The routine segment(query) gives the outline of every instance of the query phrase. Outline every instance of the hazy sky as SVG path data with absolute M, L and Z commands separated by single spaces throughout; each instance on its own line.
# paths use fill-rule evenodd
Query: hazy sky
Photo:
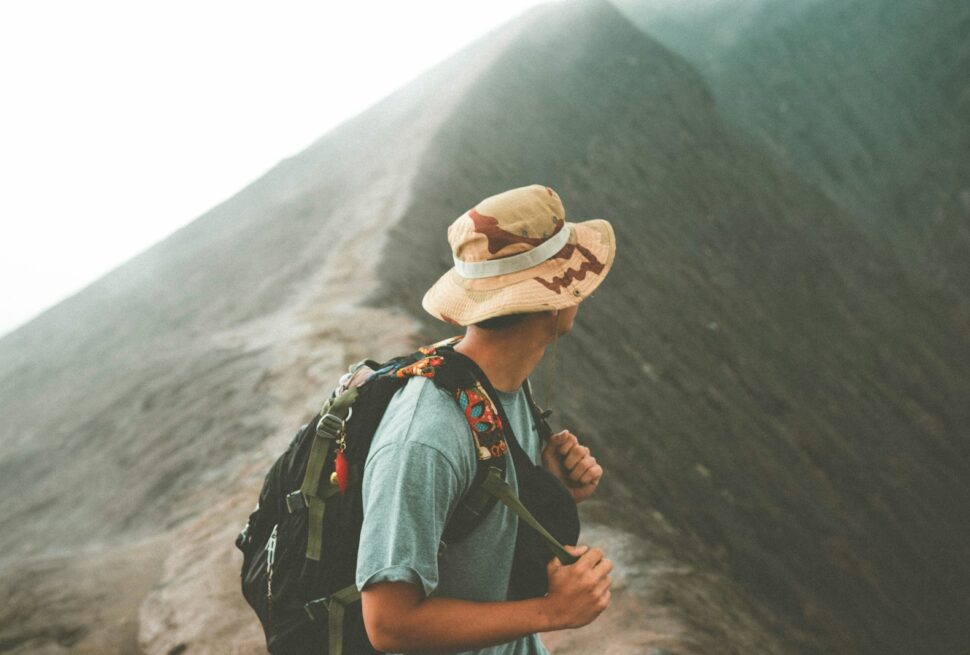
M 533 0 L 369 2 L 222 1 L 112 2 L 92 0 L 81 2 L 0 2 L 0 286 L 0 335 L 78 290 L 236 192 L 284 158 L 298 152 L 340 122 L 356 114 L 486 32 L 537 3 Z

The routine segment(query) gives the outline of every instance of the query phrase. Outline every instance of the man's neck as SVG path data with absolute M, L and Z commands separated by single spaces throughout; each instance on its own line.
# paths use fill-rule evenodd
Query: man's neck
M 494 388 L 500 391 L 510 392 L 519 389 L 540 361 L 549 342 L 553 338 L 554 324 L 537 316 L 505 330 L 489 330 L 473 326 L 469 326 L 463 339 L 454 349 L 473 360 L 481 368 Z

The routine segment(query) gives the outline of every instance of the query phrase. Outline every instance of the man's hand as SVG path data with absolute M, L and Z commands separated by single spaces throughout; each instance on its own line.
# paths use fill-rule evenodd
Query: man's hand
M 573 499 L 578 504 L 590 496 L 595 490 L 603 476 L 603 469 L 590 454 L 589 448 L 580 445 L 575 435 L 566 429 L 551 436 L 542 453 L 542 459 L 544 467 L 563 482 Z
M 550 614 L 556 618 L 555 629 L 574 628 L 586 625 L 594 620 L 609 604 L 611 595 L 610 588 L 612 580 L 609 575 L 612 570 L 612 564 L 599 548 L 578 547 L 564 546 L 569 553 L 580 558 L 573 564 L 568 566 L 563 566 L 555 556 L 547 566 L 547 571 L 549 591 L 544 600 L 550 605 Z
M 363 619 L 368 636 L 373 646 L 383 652 L 465 652 L 512 641 L 528 634 L 580 627 L 594 620 L 609 606 L 612 564 L 599 548 L 566 545 L 565 550 L 579 559 L 566 567 L 554 556 L 547 565 L 548 592 L 545 596 L 515 601 L 478 602 L 444 597 L 426 597 L 420 586 L 405 582 L 380 582 L 366 586 L 361 593 Z

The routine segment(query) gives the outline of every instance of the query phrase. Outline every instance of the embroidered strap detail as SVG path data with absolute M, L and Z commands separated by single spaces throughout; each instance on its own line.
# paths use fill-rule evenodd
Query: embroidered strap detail
M 471 430 L 478 460 L 483 461 L 504 457 L 509 450 L 504 435 L 502 420 L 496 405 L 482 384 L 476 380 L 472 386 L 464 388 L 460 387 L 455 390 L 455 398 Z M 460 341 L 462 337 L 453 337 L 431 345 L 420 348 L 419 352 L 424 356 L 414 361 L 402 363 L 400 367 L 379 372 L 379 376 L 400 378 L 423 377 L 433 379 L 438 371 L 445 363 L 445 357 L 439 353 L 439 349 L 452 346 Z
M 480 383 L 476 381 L 474 387 L 456 390 L 456 398 L 472 431 L 479 462 L 502 457 L 507 453 L 507 444 L 504 437 L 503 426 L 499 413 L 494 403 Z
M 444 363 L 443 357 L 433 355 L 422 358 L 411 364 L 402 367 L 393 372 L 393 376 L 399 378 L 423 377 L 434 378 L 436 370 Z
M 450 347 L 455 345 L 461 341 L 463 337 L 461 336 L 455 336 L 440 341 L 430 345 L 419 348 L 419 351 L 427 355 L 434 354 L 440 347 Z

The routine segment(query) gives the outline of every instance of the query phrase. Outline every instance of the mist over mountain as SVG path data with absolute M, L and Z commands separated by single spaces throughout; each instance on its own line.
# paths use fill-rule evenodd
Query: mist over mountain
M 451 263 L 444 228 L 480 198 L 537 181 L 559 191 L 570 220 L 606 217 L 617 229 L 618 257 L 610 277 L 580 309 L 574 332 L 550 353 L 536 377 L 540 403 L 550 400 L 555 426 L 569 427 L 589 443 L 607 472 L 598 498 L 583 506 L 584 537 L 618 562 L 613 606 L 588 628 L 544 636 L 553 653 L 640 653 L 656 647 L 671 653 L 949 653 L 966 643 L 968 564 L 970 337 L 956 328 L 949 305 L 932 293 L 870 219 L 818 179 L 797 170 L 727 110 L 708 71 L 647 36 L 605 1 L 586 0 L 543 6 L 502 27 L 320 140 L 217 208 L 0 341 L 0 489 L 9 509 L 0 516 L 0 590 L 13 600 L 0 611 L 0 653 L 261 653 L 261 633 L 238 591 L 238 559 L 231 543 L 253 503 L 266 468 L 327 393 L 346 365 L 363 357 L 385 358 L 454 331 L 420 313 L 422 293 Z
M 738 2 L 727 0 L 711 5 L 662 5 L 650 0 L 615 0 L 640 27 L 692 62 L 710 84 L 721 112 L 747 131 L 782 164 L 821 189 L 855 218 L 873 238 L 886 240 L 932 292 L 942 292 L 965 329 L 970 325 L 970 145 L 970 6 L 958 0 L 929 0 L 925 2 L 895 2 L 891 0 L 818 0 Z

